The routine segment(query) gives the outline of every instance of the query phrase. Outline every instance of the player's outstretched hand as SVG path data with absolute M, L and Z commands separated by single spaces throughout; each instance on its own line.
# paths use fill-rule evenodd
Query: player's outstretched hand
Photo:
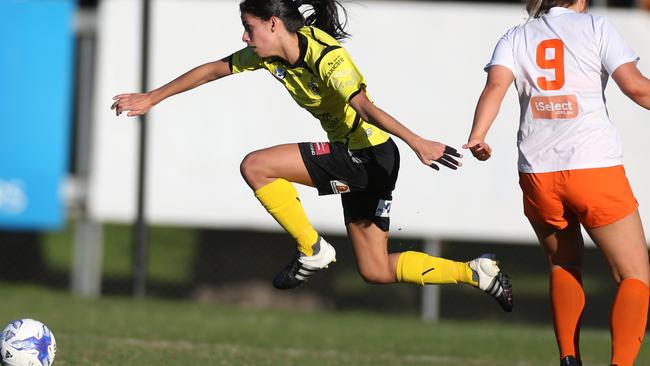
M 451 169 L 455 170 L 463 164 L 452 157 L 462 158 L 462 155 L 458 153 L 456 149 L 452 147 L 446 145 L 442 155 L 437 159 L 430 161 L 429 166 L 435 170 L 439 170 L 439 168 L 436 163 L 436 162 Z
M 147 93 L 129 93 L 127 94 L 120 94 L 113 97 L 114 102 L 111 107 L 111 110 L 115 110 L 117 116 L 121 115 L 123 111 L 128 111 L 127 116 L 139 116 L 148 112 L 154 105 L 149 94 Z
M 484 161 L 490 158 L 492 150 L 490 146 L 486 143 L 482 141 L 476 140 L 471 140 L 467 143 L 462 146 L 463 149 L 469 149 L 474 157 L 480 161 Z
M 454 170 L 458 169 L 463 164 L 455 158 L 462 158 L 462 155 L 454 148 L 438 142 L 422 139 L 412 147 L 416 154 L 424 164 L 425 164 L 436 170 L 440 169 L 438 165 L 439 164 Z

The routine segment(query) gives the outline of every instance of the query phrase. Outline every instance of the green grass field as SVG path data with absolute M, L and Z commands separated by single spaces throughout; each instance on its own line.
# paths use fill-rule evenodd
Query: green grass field
M 93 300 L 74 297 L 67 294 L 34 287 L 0 283 L 0 321 L 5 322 L 20 317 L 32 317 L 47 323 L 55 334 L 59 348 L 55 365 L 184 365 L 343 365 L 365 366 L 395 365 L 558 366 L 552 328 L 503 323 L 457 322 L 425 323 L 416 318 L 357 312 L 335 313 L 296 313 L 285 310 L 245 309 L 188 302 L 163 301 L 154 299 L 138 301 L 127 298 L 104 298 Z M 582 343 L 585 364 L 590 366 L 607 365 L 609 350 L 609 335 L 606 330 L 583 330 Z M 637 365 L 650 365 L 650 354 L 646 345 L 639 358 Z
M 191 273 L 191 266 L 196 231 L 191 229 L 170 227 L 150 226 L 148 229 L 150 244 L 148 263 L 149 263 L 148 274 L 150 278 L 171 283 L 181 283 L 189 280 Z M 133 241 L 133 229 L 130 225 L 104 224 L 103 229 L 103 235 L 102 272 L 105 277 L 122 277 L 131 275 L 131 257 Z M 46 233 L 43 244 L 44 256 L 49 267 L 58 270 L 67 271 L 72 267 L 74 238 L 74 222 L 69 222 L 62 230 Z

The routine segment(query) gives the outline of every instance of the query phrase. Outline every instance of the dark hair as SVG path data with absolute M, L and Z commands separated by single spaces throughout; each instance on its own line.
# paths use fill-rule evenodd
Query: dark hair
M 547 13 L 553 7 L 567 7 L 571 6 L 577 2 L 577 0 L 526 0 L 526 10 L 530 17 L 537 18 Z
M 280 18 L 289 32 L 295 33 L 302 27 L 306 25 L 314 26 L 324 31 L 339 41 L 350 36 L 344 29 L 347 23 L 347 12 L 338 0 L 242 0 L 239 6 L 241 13 L 248 13 L 265 21 L 269 20 L 273 16 Z M 299 9 L 301 5 L 310 5 L 312 9 L 302 12 Z M 343 11 L 344 19 L 343 24 L 339 19 L 339 15 L 338 6 Z

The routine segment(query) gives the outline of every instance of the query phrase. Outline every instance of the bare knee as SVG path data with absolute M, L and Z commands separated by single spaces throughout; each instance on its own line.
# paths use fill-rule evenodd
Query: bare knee
M 262 162 L 260 151 L 255 151 L 246 155 L 240 164 L 240 172 L 245 181 L 251 186 L 255 186 L 256 181 L 260 179 L 259 178 L 264 176 L 263 169 L 264 165 Z
M 612 278 L 613 278 L 614 282 L 619 283 L 624 280 L 629 279 L 637 279 L 643 282 L 647 285 L 650 284 L 650 269 L 647 263 L 639 262 L 641 263 L 635 263 L 633 262 L 627 265 L 623 265 L 619 266 L 615 265 L 610 266 Z
M 372 269 L 360 269 L 359 273 L 365 282 L 371 284 L 389 284 L 395 282 L 395 274 L 384 270 Z

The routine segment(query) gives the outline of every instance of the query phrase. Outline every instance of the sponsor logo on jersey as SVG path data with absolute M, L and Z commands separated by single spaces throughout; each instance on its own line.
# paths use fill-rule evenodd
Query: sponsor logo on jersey
M 326 74 L 326 78 L 329 78 L 332 74 L 345 60 L 342 56 L 338 55 L 333 61 L 328 63 L 329 68 Z
M 347 193 L 351 191 L 349 186 L 345 182 L 338 180 L 331 180 L 330 183 L 334 194 L 340 194 Z
M 274 70 L 273 74 L 277 79 L 282 80 L 286 77 L 286 70 L 280 65 Z
M 316 143 L 311 143 L 310 146 L 310 151 L 312 156 L 318 156 L 323 155 L 330 154 L 330 147 L 329 143 L 322 142 L 318 142 Z
M 578 104 L 576 95 L 560 95 L 558 96 L 536 96 L 531 98 L 530 103 L 532 114 L 534 119 L 569 119 L 576 118 L 578 114 Z
M 375 215 L 379 217 L 386 217 L 384 218 L 390 217 L 390 212 L 392 204 L 392 202 L 393 201 L 380 199 L 378 203 Z

